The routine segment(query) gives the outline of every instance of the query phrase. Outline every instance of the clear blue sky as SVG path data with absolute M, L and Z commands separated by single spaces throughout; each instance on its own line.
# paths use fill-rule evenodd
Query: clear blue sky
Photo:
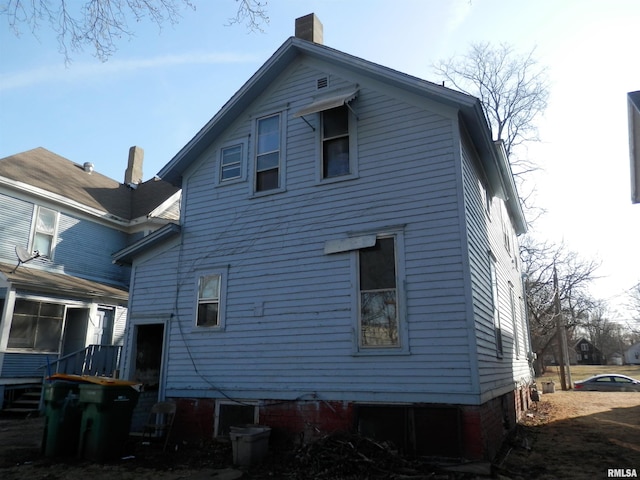
M 169 161 L 294 31 L 294 19 L 314 11 L 324 24 L 324 44 L 366 59 L 435 82 L 441 81 L 430 68 L 435 61 L 464 52 L 472 41 L 508 42 L 524 53 L 535 47 L 540 62 L 548 66 L 552 85 L 550 106 L 540 124 L 541 143 L 530 146 L 529 155 L 546 169 L 537 175 L 538 203 L 549 212 L 535 225 L 541 237 L 564 241 L 584 256 L 603 260 L 595 295 L 612 300 L 613 306 L 619 309 L 623 291 L 640 280 L 640 206 L 630 204 L 630 192 L 626 92 L 640 89 L 638 30 L 640 23 L 640 1 L 636 0 L 393 0 L 270 0 L 268 7 L 270 22 L 261 33 L 250 33 L 242 26 L 225 26 L 238 5 L 232 0 L 193 0 L 197 11 L 185 9 L 180 24 L 159 29 L 149 22 L 131 23 L 136 37 L 118 42 L 118 51 L 104 64 L 87 53 L 73 55 L 73 62 L 66 67 L 53 33 L 41 28 L 36 39 L 25 26 L 19 39 L 11 32 L 5 18 L 0 16 L 0 158 L 41 146 L 78 163 L 92 161 L 99 172 L 122 182 L 129 146 L 138 145 L 145 150 L 144 179 L 151 178 Z

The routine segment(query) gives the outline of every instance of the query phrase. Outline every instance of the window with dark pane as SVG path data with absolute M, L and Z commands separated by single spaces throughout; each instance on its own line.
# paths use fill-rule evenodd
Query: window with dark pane
M 14 306 L 14 310 L 7 348 L 27 349 L 44 352 L 57 352 L 59 348 L 65 309 L 64 305 L 51 303 L 31 301 L 24 299 L 17 299 Z
M 199 280 L 199 290 L 196 325 L 203 327 L 219 326 L 219 311 L 220 289 L 220 275 L 209 275 L 207 276 L 201 276 Z
M 395 237 L 386 237 L 377 239 L 376 245 L 359 251 L 360 312 L 360 345 L 364 347 L 394 347 L 399 346 L 399 336 L 395 247 Z
M 258 120 L 257 129 L 256 160 L 256 177 L 255 190 L 258 192 L 279 188 L 280 148 L 280 114 Z
M 503 357 L 503 341 L 500 321 L 499 300 L 497 271 L 495 258 L 489 253 L 490 271 L 492 294 L 493 317 L 495 334 L 497 357 Z
M 349 114 L 348 109 L 345 105 L 322 112 L 322 174 L 323 178 L 330 178 L 348 174 L 350 173 L 349 149 Z

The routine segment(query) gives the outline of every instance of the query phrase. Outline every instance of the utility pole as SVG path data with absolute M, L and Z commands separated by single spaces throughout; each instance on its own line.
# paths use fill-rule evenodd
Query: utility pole
M 568 350 L 566 331 L 564 319 L 561 309 L 557 272 L 556 267 L 554 262 L 554 271 L 553 275 L 554 289 L 554 301 L 557 329 L 557 340 L 560 345 L 561 355 L 560 365 L 561 385 L 562 391 L 572 389 L 572 381 L 570 369 L 570 362 Z

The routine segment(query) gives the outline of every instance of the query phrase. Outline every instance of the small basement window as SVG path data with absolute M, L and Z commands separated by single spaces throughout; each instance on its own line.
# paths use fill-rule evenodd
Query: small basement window
M 238 426 L 250 424 L 257 424 L 259 411 L 257 403 L 248 402 L 218 401 L 215 408 L 215 424 L 214 429 L 216 437 L 229 437 L 231 426 Z

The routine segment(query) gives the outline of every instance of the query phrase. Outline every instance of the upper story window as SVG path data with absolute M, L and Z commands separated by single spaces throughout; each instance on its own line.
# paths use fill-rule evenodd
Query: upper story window
M 280 188 L 281 150 L 281 135 L 280 114 L 276 114 L 265 118 L 258 119 L 257 124 L 256 159 L 255 182 L 255 192 L 261 192 Z
M 513 327 L 514 345 L 515 354 L 516 358 L 519 358 L 520 352 L 519 325 L 517 316 L 515 295 L 513 283 L 509 282 L 510 307 Z
M 226 286 L 227 268 L 221 267 L 197 275 L 196 279 L 197 285 L 197 301 L 195 315 L 195 323 L 196 327 L 208 327 L 207 330 L 211 329 L 224 330 L 225 322 L 225 304 Z
M 220 181 L 223 182 L 241 178 L 242 174 L 242 159 L 243 147 L 242 143 L 237 145 L 230 146 L 221 149 L 220 156 Z
M 197 313 L 196 325 L 200 327 L 216 327 L 220 325 L 220 317 L 219 313 L 220 299 L 220 284 L 221 276 L 217 274 L 212 275 L 199 276 L 199 287 Z
M 358 85 L 346 88 L 329 91 L 315 97 L 312 102 L 294 113 L 293 118 L 302 118 L 315 132 L 319 147 L 317 153 L 319 160 L 316 174 L 318 183 L 325 181 L 339 181 L 357 177 L 357 149 L 356 126 L 357 116 L 350 103 L 359 95 Z
M 346 105 L 337 107 L 321 112 L 322 118 L 322 178 L 325 179 L 350 174 L 349 127 L 349 111 Z
M 500 319 L 499 300 L 498 280 L 496 260 L 490 252 L 489 256 L 492 297 L 492 312 L 496 345 L 496 352 L 498 357 L 502 359 L 503 353 L 503 342 Z
M 50 209 L 38 206 L 35 218 L 35 225 L 32 242 L 32 251 L 38 251 L 40 255 L 49 258 L 53 257 L 54 241 L 57 227 L 58 217 L 58 213 Z
M 478 183 L 480 192 L 480 199 L 487 214 L 490 215 L 491 211 L 491 204 L 492 200 L 482 179 L 478 179 Z

